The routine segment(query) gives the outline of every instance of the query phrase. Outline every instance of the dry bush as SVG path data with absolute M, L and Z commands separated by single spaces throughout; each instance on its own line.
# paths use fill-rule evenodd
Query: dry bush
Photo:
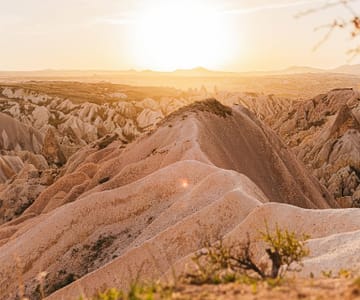
M 309 236 L 305 235 L 296 235 L 296 233 L 280 229 L 277 225 L 274 232 L 270 232 L 266 224 L 266 230 L 261 233 L 261 239 L 266 243 L 267 247 L 265 251 L 271 264 L 271 270 L 267 271 L 265 267 L 257 263 L 251 250 L 251 241 L 249 235 L 246 243 L 240 244 L 236 244 L 228 246 L 224 244 L 222 238 L 214 244 L 207 243 L 204 248 L 196 253 L 192 259 L 195 265 L 195 269 L 184 274 L 182 279 L 186 282 L 192 284 L 217 284 L 237 281 L 245 276 L 250 278 L 267 279 L 271 279 L 284 278 L 286 271 L 299 271 L 302 266 L 302 259 L 309 254 L 309 250 L 306 248 L 305 243 Z

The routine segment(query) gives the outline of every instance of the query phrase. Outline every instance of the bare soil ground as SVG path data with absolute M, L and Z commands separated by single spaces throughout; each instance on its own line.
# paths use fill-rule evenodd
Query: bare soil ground
M 360 299 L 360 284 L 354 279 L 336 278 L 338 279 L 326 278 L 321 279 L 303 279 L 289 280 L 279 286 L 271 287 L 266 283 L 260 283 L 251 285 L 234 283 L 222 285 L 210 285 L 196 286 L 188 285 L 180 287 L 178 291 L 173 294 L 171 299 L 184 300 L 228 300 L 243 299 L 241 300 L 272 299 L 284 300 L 293 299 L 309 299 L 320 300 L 335 299 L 337 300 Z

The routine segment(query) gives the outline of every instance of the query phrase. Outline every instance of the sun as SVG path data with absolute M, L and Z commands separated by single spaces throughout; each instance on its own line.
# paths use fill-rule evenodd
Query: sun
M 134 53 L 136 62 L 140 68 L 164 71 L 168 71 L 178 69 L 187 69 L 201 66 L 214 69 L 220 69 L 230 54 L 231 44 L 231 29 L 225 17 L 220 14 L 216 7 L 210 5 L 208 1 L 190 1 L 184 0 L 180 1 L 172 0 L 161 1 L 153 0 L 151 6 L 147 7 L 140 12 L 136 23 Z

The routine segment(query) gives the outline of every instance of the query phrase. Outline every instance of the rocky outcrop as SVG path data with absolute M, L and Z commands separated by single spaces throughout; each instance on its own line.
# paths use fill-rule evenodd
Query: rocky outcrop
M 12 86 L 0 85 L 0 94 L 4 98 L 0 102 L 0 110 L 9 115 L 20 120 L 24 124 L 32 126 L 44 135 L 48 132 L 48 126 L 52 128 L 64 153 L 67 158 L 82 147 L 95 141 L 104 136 L 115 132 L 124 140 L 130 141 L 145 131 L 153 129 L 155 125 L 167 115 L 190 102 L 191 100 L 179 99 L 166 96 L 166 89 L 164 89 L 164 96 L 158 100 L 151 98 L 151 88 L 148 96 L 141 99 L 128 88 L 120 85 L 110 85 L 94 94 L 94 90 L 102 84 L 68 83 L 55 82 L 51 83 L 39 82 L 35 84 L 16 84 Z M 3 132 L 3 141 L 8 143 L 8 136 Z M 69 92 L 74 96 L 68 95 L 69 91 L 66 87 L 67 83 L 73 89 Z M 128 90 L 133 98 L 127 96 Z M 143 95 L 141 88 L 138 94 Z M 98 101 L 91 100 L 98 97 Z M 43 92 L 47 90 L 50 94 Z
M 46 171 L 47 170 L 40 171 L 31 164 L 25 164 L 21 169 L 17 175 L 15 173 L 10 183 L 2 184 L 0 188 L 0 225 L 10 221 L 22 215 L 25 210 L 30 206 L 45 188 L 53 183 L 54 179 L 54 175 L 50 170 Z
M 32 115 L 34 119 L 34 127 L 37 128 L 41 129 L 48 124 L 51 116 L 51 114 L 48 109 L 43 106 L 36 106 L 33 112 L 32 111 Z
M 295 103 L 295 107 L 291 108 L 287 115 L 277 121 L 273 122 L 273 127 L 295 151 L 299 159 L 303 161 L 312 170 L 314 174 L 329 190 L 336 198 L 351 197 L 360 187 L 360 124 L 359 120 L 360 102 L 360 95 L 358 91 L 351 89 L 337 89 L 326 94 L 307 101 Z M 352 198 L 355 203 L 357 198 Z
M 35 153 L 40 153 L 43 141 L 43 136 L 35 128 L 24 125 L 15 119 L 3 113 L 0 113 L 0 149 L 4 150 L 13 151 L 13 150 L 17 151 L 26 150 Z
M 137 118 L 137 122 L 138 126 L 142 129 L 144 129 L 155 126 L 156 124 L 164 118 L 163 113 L 162 115 L 161 111 L 155 111 L 148 109 L 144 109 L 141 113 Z
M 45 158 L 49 164 L 54 164 L 57 166 L 61 166 L 65 164 L 66 163 L 66 159 L 55 135 L 54 129 L 50 128 L 49 128 L 46 133 L 44 140 L 42 149 L 42 153 Z
M 39 169 L 43 169 L 47 167 L 47 162 L 40 154 L 43 143 L 43 135 L 38 131 L 32 127 L 25 125 L 13 118 L 0 112 L 0 147 L 1 151 L 0 156 L 0 183 L 4 183 L 18 174 L 23 168 L 25 164 L 31 164 L 35 166 Z
M 4 85 L 0 85 L 0 143 L 1 154 L 0 171 L 0 182 L 4 182 L 19 173 L 26 162 L 32 164 L 39 170 L 46 168 L 60 168 L 76 152 L 86 146 L 98 143 L 102 148 L 106 140 L 109 136 L 127 144 L 146 131 L 152 130 L 159 121 L 166 115 L 184 105 L 186 101 L 165 96 L 158 100 L 151 99 L 151 92 L 145 96 L 142 88 L 134 93 L 130 87 L 108 84 L 103 89 L 101 84 L 72 83 L 56 82 L 27 82 Z M 28 151 L 26 155 L 19 153 Z M 127 93 L 132 95 L 128 98 Z

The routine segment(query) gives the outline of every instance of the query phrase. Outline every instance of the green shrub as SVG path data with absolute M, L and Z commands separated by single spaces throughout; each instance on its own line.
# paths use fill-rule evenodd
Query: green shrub
M 327 270 L 322 270 L 321 272 L 324 277 L 327 278 L 332 278 L 333 277 L 332 270 L 329 270 L 325 271 Z
M 114 288 L 112 288 L 103 293 L 99 293 L 99 294 L 95 296 L 94 300 L 122 300 L 124 299 L 124 295 L 123 292 L 118 290 Z
M 282 230 L 277 226 L 273 233 L 270 232 L 266 223 L 266 228 L 265 232 L 261 232 L 261 238 L 267 245 L 265 251 L 272 265 L 269 273 L 255 261 L 251 249 L 251 243 L 249 235 L 246 244 L 224 246 L 222 239 L 216 243 L 211 245 L 207 243 L 204 249 L 196 253 L 192 259 L 195 265 L 195 269 L 183 275 L 183 280 L 188 283 L 200 285 L 203 284 L 217 284 L 230 282 L 234 282 L 239 280 L 244 281 L 244 278 L 255 278 L 264 280 L 281 278 L 285 275 L 286 271 L 299 271 L 302 266 L 302 259 L 309 254 L 309 250 L 305 246 L 305 241 L 309 238 L 306 234 L 298 236 L 293 232 L 286 230 Z M 276 285 L 281 281 L 275 280 L 269 280 L 269 286 Z
M 301 268 L 290 269 L 290 266 L 295 264 L 299 267 L 303 267 L 302 262 L 303 258 L 309 255 L 309 249 L 305 247 L 305 243 L 309 238 L 309 236 L 304 234 L 297 236 L 295 232 L 290 232 L 287 230 L 281 230 L 277 224 L 274 233 L 270 233 L 269 229 L 266 223 L 266 231 L 261 233 L 261 238 L 268 244 L 269 248 L 265 249 L 268 256 L 272 263 L 272 267 L 271 274 L 268 276 L 272 278 L 282 277 L 286 271 L 299 271 Z
M 104 292 L 101 292 L 91 298 L 80 297 L 79 300 L 151 300 L 160 299 L 158 300 L 167 299 L 171 299 L 173 294 L 173 287 L 165 285 L 159 283 L 147 284 L 141 284 L 135 283 L 130 286 L 129 292 L 125 292 L 114 288 L 109 289 Z

